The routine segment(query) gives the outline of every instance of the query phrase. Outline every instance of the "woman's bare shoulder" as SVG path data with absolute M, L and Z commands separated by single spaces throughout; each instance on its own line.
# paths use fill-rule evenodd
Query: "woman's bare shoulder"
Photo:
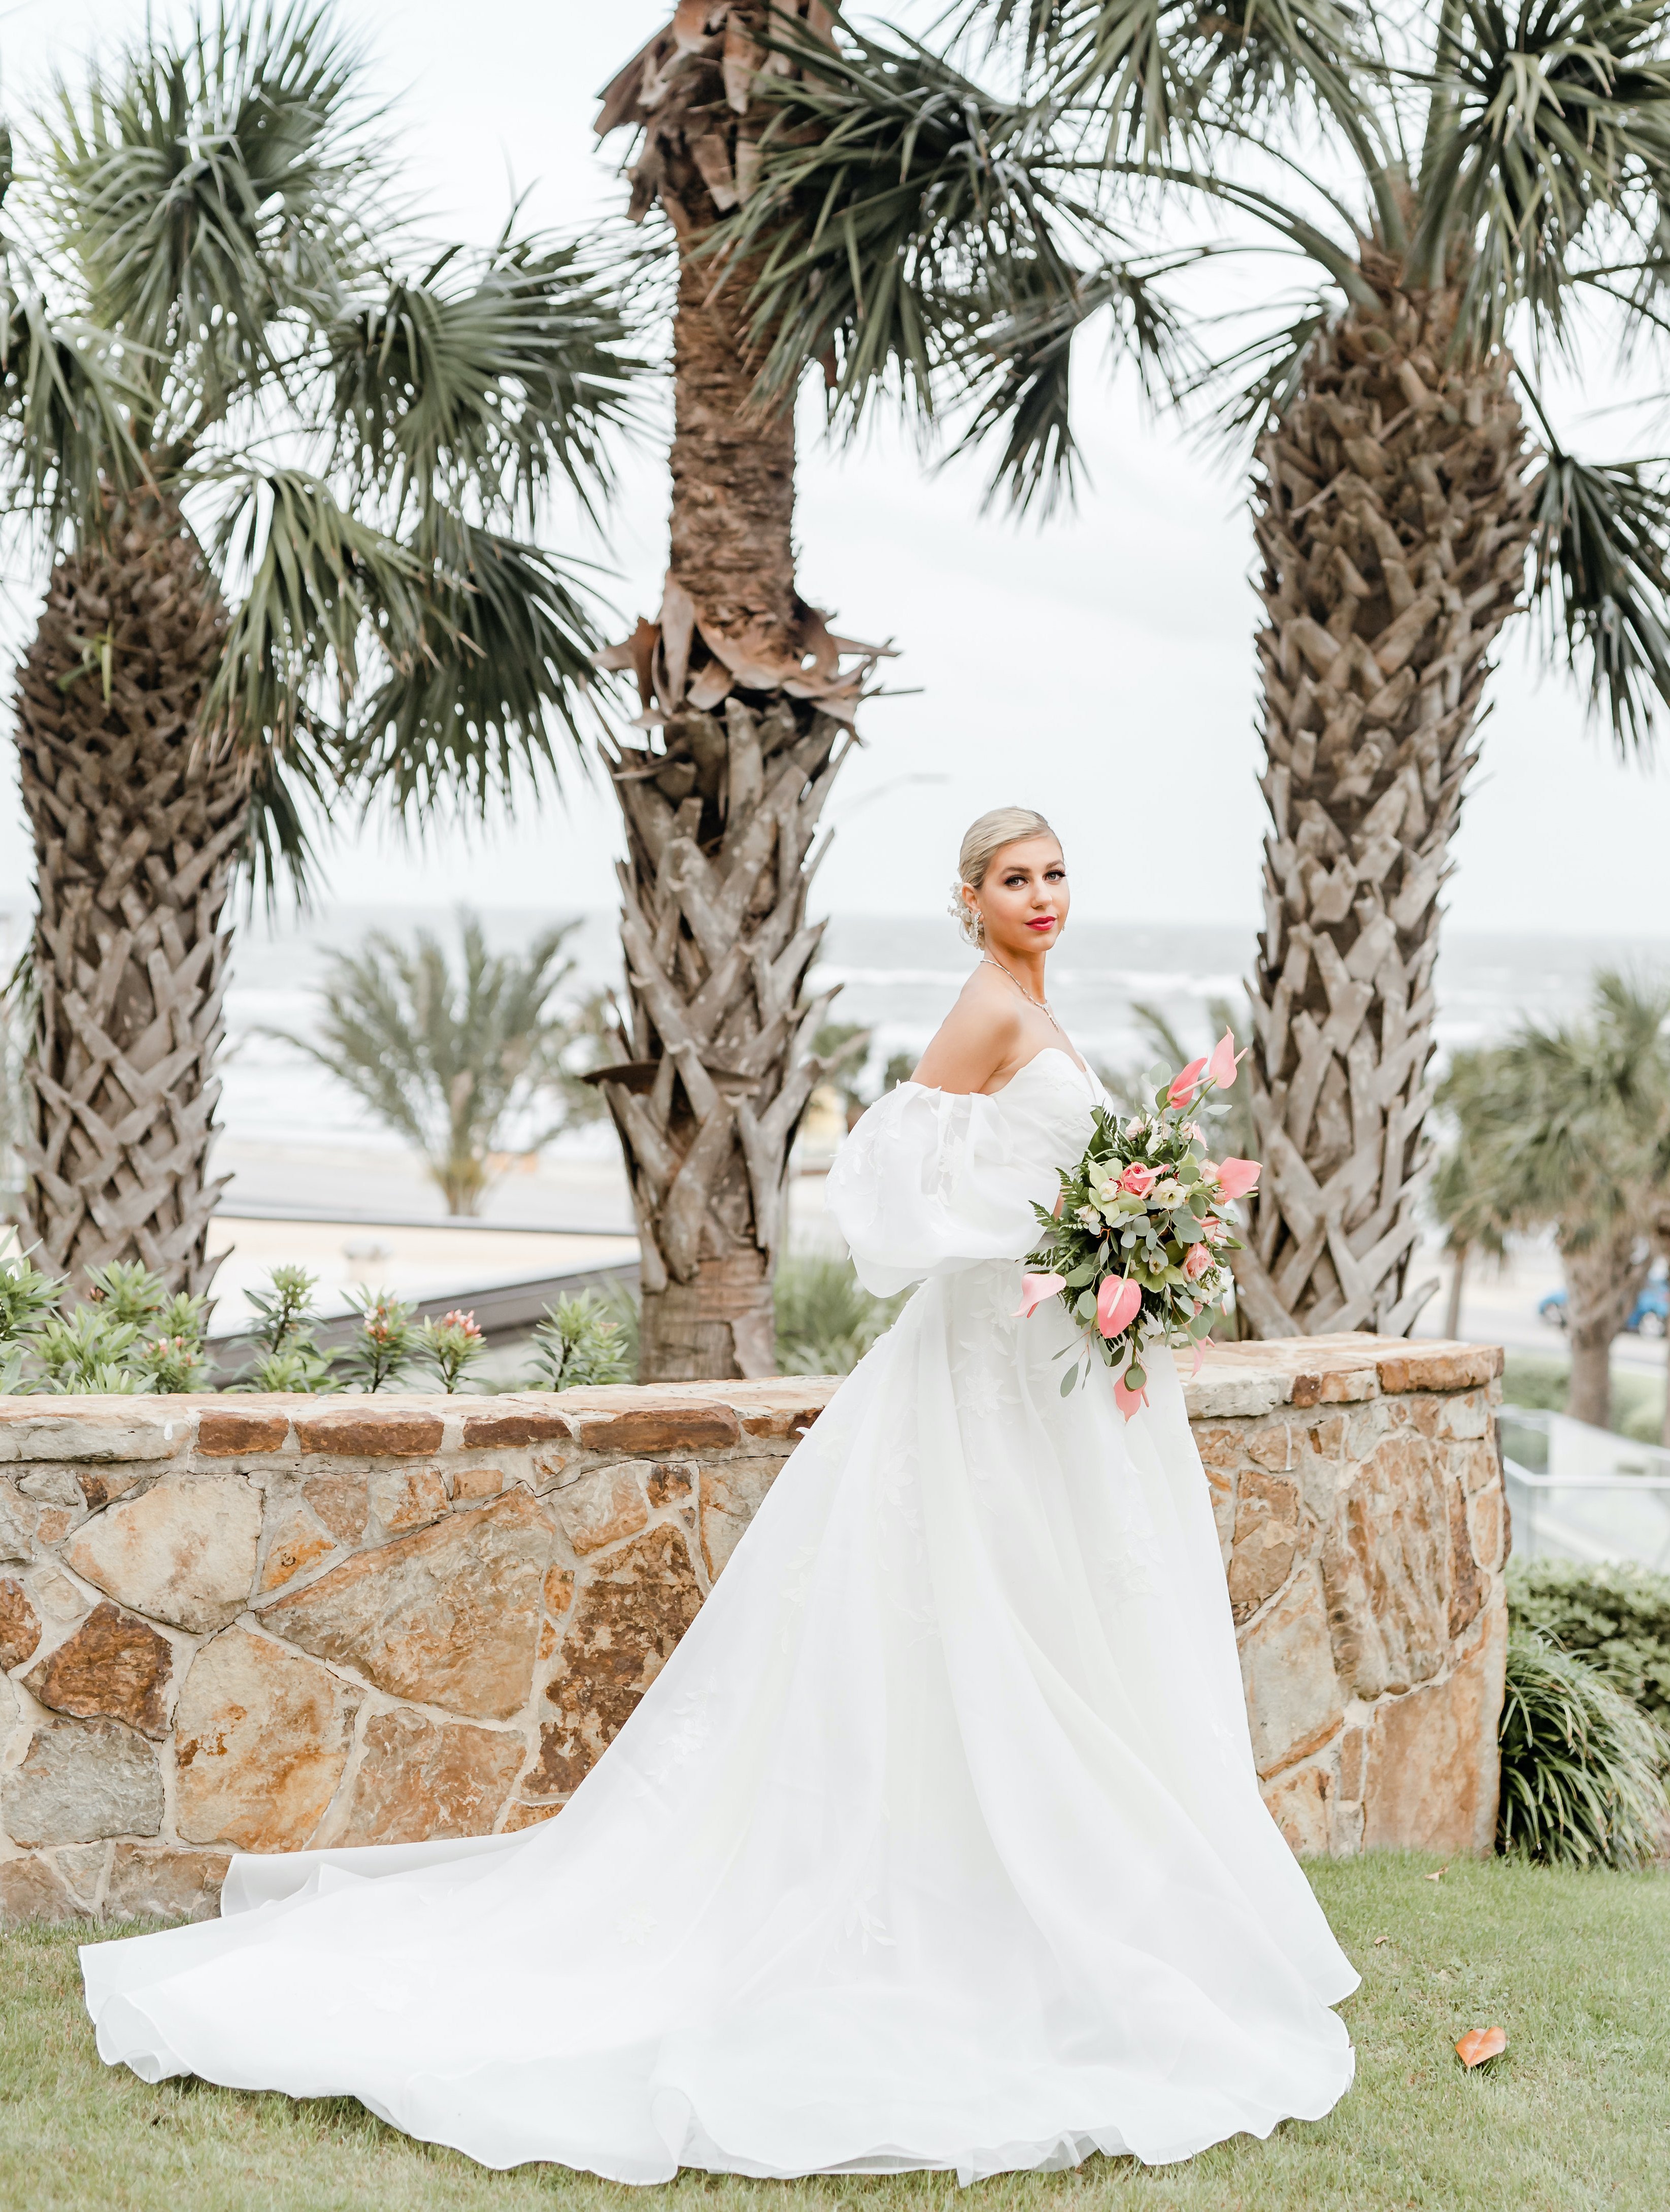
M 1022 1012 L 1011 993 L 1004 991 L 1001 977 L 978 968 L 966 981 L 956 1004 L 929 1044 L 913 1075 L 914 1082 L 955 1094 L 980 1091 L 1014 1054 L 1021 1036 Z

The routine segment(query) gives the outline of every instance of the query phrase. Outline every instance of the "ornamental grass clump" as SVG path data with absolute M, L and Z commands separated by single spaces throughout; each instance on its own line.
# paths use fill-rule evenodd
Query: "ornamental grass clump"
M 1651 1863 L 1665 1848 L 1670 1811 L 1665 1774 L 1670 1770 L 1670 1739 L 1654 1720 L 1590 1667 L 1530 1629 L 1515 1628 L 1509 1636 L 1505 1698 L 1500 1727 L 1502 1771 L 1497 1844 L 1500 1851 L 1543 1863 L 1636 1870 Z

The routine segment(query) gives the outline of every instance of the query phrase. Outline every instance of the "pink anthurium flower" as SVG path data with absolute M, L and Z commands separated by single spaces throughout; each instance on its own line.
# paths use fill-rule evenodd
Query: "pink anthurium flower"
M 1208 1079 L 1219 1089 L 1226 1089 L 1233 1085 L 1236 1079 L 1238 1062 L 1232 1030 L 1227 1030 L 1214 1048 L 1207 1066 Z
M 1109 1277 L 1103 1280 L 1096 1298 L 1096 1325 L 1104 1338 L 1111 1340 L 1121 1333 L 1136 1317 L 1141 1308 L 1141 1287 L 1129 1278 L 1120 1279 Z
M 1127 1423 L 1139 1410 L 1145 1409 L 1148 1404 L 1145 1388 L 1134 1391 L 1128 1389 L 1122 1374 L 1114 1377 L 1113 1388 L 1116 1405 Z
M 1261 1170 L 1260 1163 L 1232 1157 L 1222 1163 L 1218 1170 L 1219 1194 L 1225 1200 L 1234 1200 L 1248 1194 L 1257 1186 Z
M 1186 1105 L 1192 1097 L 1207 1066 L 1207 1058 L 1203 1056 L 1191 1062 L 1175 1077 L 1169 1089 L 1168 1098 L 1172 1106 Z
M 1029 1318 L 1039 1305 L 1061 1291 L 1066 1286 L 1065 1279 L 1058 1273 L 1040 1274 L 1029 1273 L 1023 1275 L 1021 1304 L 1016 1310 L 1014 1317 Z

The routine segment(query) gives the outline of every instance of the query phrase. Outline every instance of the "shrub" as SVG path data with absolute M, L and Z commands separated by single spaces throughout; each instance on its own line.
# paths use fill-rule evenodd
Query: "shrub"
M 483 1334 L 477 1323 L 473 1310 L 452 1310 L 439 1321 L 426 1320 L 418 1332 L 420 1360 L 431 1370 L 449 1395 L 458 1392 L 472 1369 L 487 1351 Z
M 1567 1411 L 1570 1370 L 1569 1357 L 1558 1353 L 1510 1353 L 1507 1355 L 1503 1380 L 1504 1399 L 1509 1405 L 1559 1413 Z M 1664 1376 L 1615 1367 L 1612 1371 L 1610 1419 L 1612 1430 L 1634 1442 L 1651 1444 L 1660 1441 L 1665 1399 Z
M 282 1264 L 270 1269 L 265 1291 L 250 1290 L 246 1295 L 258 1318 L 250 1334 L 258 1355 L 250 1370 L 233 1388 L 264 1393 L 329 1394 L 343 1388 L 332 1371 L 337 1354 L 319 1346 L 316 1333 L 320 1321 L 312 1302 L 318 1278 L 303 1266 Z
M 1507 1581 L 1510 1618 L 1515 1626 L 1537 1632 L 1564 1650 L 1580 1657 L 1663 1724 L 1670 1727 L 1670 1577 L 1626 1565 L 1595 1565 L 1548 1559 L 1510 1562 Z
M 402 1381 L 422 1354 L 422 1334 L 413 1318 L 414 1303 L 396 1298 L 386 1291 L 373 1291 L 363 1286 L 347 1294 L 349 1304 L 360 1317 L 361 1328 L 337 1355 L 348 1385 L 371 1393 Z
M 630 1382 L 633 1371 L 621 1323 L 610 1316 L 603 1301 L 592 1293 L 560 1297 L 556 1305 L 545 1307 L 545 1319 L 534 1329 L 534 1368 L 526 1387 L 559 1391 L 589 1385 Z
M 848 1258 L 801 1252 L 786 1255 L 780 1264 L 774 1287 L 778 1370 L 784 1374 L 839 1375 L 849 1373 L 896 1318 L 909 1293 L 883 1299 L 864 1291 Z
M 1649 1717 L 1583 1661 L 1559 1650 L 1535 1631 L 1521 1627 L 1509 1632 L 1505 1698 L 1500 1729 L 1502 1778 L 1497 1850 L 1539 1862 L 1635 1869 L 1653 1861 L 1663 1844 L 1670 1803 L 1663 1779 L 1670 1755 L 1670 1740 Z
M 58 1306 L 65 1285 L 38 1270 L 26 1254 L 0 1262 L 0 1389 L 16 1394 L 179 1394 L 200 1389 L 208 1372 L 203 1342 L 208 1301 L 201 1297 L 168 1293 L 161 1279 L 135 1261 L 88 1270 L 91 1295 L 65 1313 Z

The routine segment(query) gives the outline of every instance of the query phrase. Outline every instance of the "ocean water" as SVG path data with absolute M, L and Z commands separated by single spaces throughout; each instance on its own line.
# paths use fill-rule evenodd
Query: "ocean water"
M 331 1075 L 276 1033 L 310 1035 L 331 953 L 355 949 L 373 927 L 407 940 L 422 927 L 449 939 L 454 927 L 448 909 L 373 908 L 343 903 L 276 927 L 258 918 L 240 926 L 228 1001 L 222 1121 L 234 1143 L 400 1148 Z M 1051 963 L 1050 995 L 1060 1018 L 1086 1056 L 1104 1065 L 1145 1066 L 1151 1058 L 1133 1008 L 1149 1004 L 1163 1012 L 1186 1046 L 1205 1048 L 1212 1000 L 1239 1003 L 1255 946 L 1254 927 L 1073 921 Z M 1446 934 L 1436 971 L 1440 1052 L 1505 1036 L 1523 1018 L 1550 1022 L 1580 1013 L 1596 968 L 1610 965 L 1670 975 L 1670 940 L 1455 933 Z M 871 1026 L 874 1068 L 896 1052 L 919 1052 L 950 1006 L 973 963 L 950 917 L 837 915 L 831 920 L 812 983 L 840 986 L 830 1018 Z M 618 984 L 621 969 L 614 916 L 580 915 L 568 948 L 576 960 L 576 987 Z M 523 947 L 561 911 L 506 908 L 484 913 L 483 925 L 495 948 Z M 24 902 L 14 896 L 0 906 L 0 959 L 15 958 L 27 923 Z M 614 1149 L 607 1127 L 592 1127 L 560 1139 L 560 1150 L 604 1156 Z

